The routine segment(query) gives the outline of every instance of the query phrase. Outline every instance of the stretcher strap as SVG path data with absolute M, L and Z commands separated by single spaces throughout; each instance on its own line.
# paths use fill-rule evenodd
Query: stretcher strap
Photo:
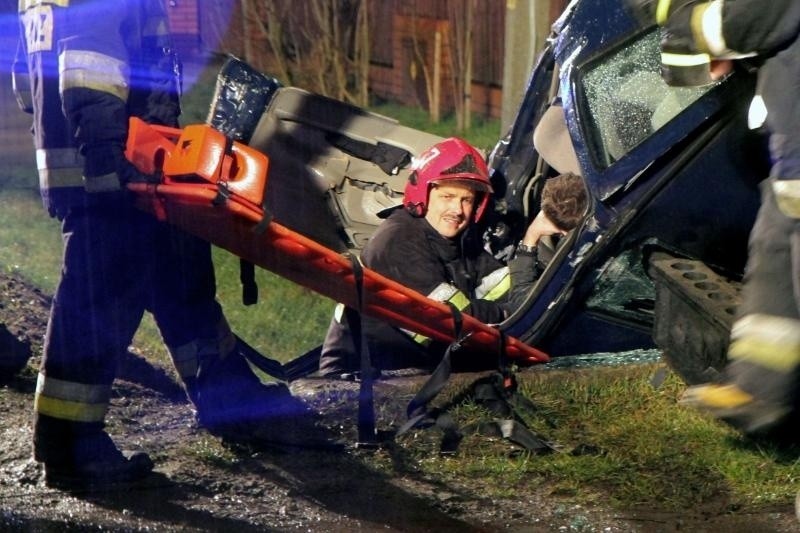
M 455 422 L 449 413 L 438 409 L 429 409 L 428 405 L 442 390 L 450 377 L 452 368 L 452 352 L 458 350 L 465 339 L 462 335 L 463 318 L 459 309 L 451 303 L 447 302 L 453 317 L 454 341 L 447 348 L 441 360 L 432 374 L 410 402 L 407 408 L 408 421 L 397 431 L 396 436 L 401 436 L 414 427 L 429 427 L 434 425 L 440 428 L 444 434 L 441 447 L 442 452 L 455 451 L 462 437 Z
M 460 428 L 447 409 L 458 402 L 452 401 L 447 405 L 440 408 L 429 408 L 429 404 L 439 394 L 450 377 L 452 366 L 452 352 L 458 350 L 465 339 L 461 334 L 462 320 L 460 311 L 453 305 L 449 303 L 453 316 L 455 341 L 448 347 L 441 361 L 430 377 L 409 404 L 407 409 L 408 421 L 397 431 L 396 436 L 400 436 L 415 427 L 438 427 L 443 433 L 440 449 L 440 454 L 454 454 L 465 434 L 475 434 L 502 437 L 530 451 L 539 453 L 554 451 L 554 446 L 529 429 L 516 411 L 522 406 L 530 411 L 536 410 L 532 403 L 517 393 L 517 383 L 515 377 L 508 364 L 506 352 L 506 336 L 501 331 L 499 337 L 499 356 L 498 361 L 499 371 L 475 381 L 458 401 L 470 397 L 493 413 L 504 418 L 478 422 Z
M 363 268 L 356 255 L 348 254 L 353 273 L 358 309 L 353 309 L 345 306 L 345 318 L 351 332 L 354 345 L 355 353 L 359 354 L 360 362 L 360 383 L 358 407 L 358 447 L 374 447 L 378 445 L 374 410 L 373 371 L 368 347 L 362 328 L 361 308 L 363 304 Z
M 253 365 L 273 378 L 283 381 L 287 381 L 287 375 L 283 365 L 278 361 L 265 356 L 236 335 L 237 344 L 240 354 L 246 358 Z
M 239 259 L 240 272 L 240 282 L 242 286 L 242 302 L 244 306 L 254 305 L 258 300 L 258 287 L 255 278 L 255 268 L 253 263 L 241 258 Z

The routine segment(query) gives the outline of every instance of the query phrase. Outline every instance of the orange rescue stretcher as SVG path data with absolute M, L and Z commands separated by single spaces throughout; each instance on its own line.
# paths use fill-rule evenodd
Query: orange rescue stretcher
M 137 118 L 131 118 L 126 156 L 142 173 L 161 177 L 159 183 L 131 183 L 128 188 L 135 193 L 137 206 L 166 221 L 233 253 L 242 259 L 353 308 L 364 314 L 443 342 L 455 342 L 455 320 L 451 308 L 366 268 L 362 268 L 349 256 L 330 249 L 272 220 L 262 207 L 267 180 L 268 158 L 263 153 L 227 138 L 220 132 L 207 125 L 191 125 L 181 129 L 149 125 Z M 461 338 L 466 346 L 493 354 L 502 349 L 509 359 L 522 364 L 549 362 L 547 354 L 515 338 L 506 336 L 497 329 L 465 314 L 462 318 Z

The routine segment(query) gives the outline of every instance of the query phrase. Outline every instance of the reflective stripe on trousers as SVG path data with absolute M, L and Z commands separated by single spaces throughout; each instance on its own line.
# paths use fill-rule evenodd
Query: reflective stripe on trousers
M 40 373 L 37 380 L 34 405 L 35 412 L 55 418 L 75 422 L 102 422 L 107 412 L 111 389 L 110 385 L 93 385 L 48 378 L 45 374 Z

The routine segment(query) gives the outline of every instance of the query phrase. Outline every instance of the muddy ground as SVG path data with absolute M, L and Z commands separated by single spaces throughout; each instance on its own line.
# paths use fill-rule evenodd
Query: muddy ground
M 0 346 L 30 349 L 32 356 L 24 370 L 0 383 L 0 525 L 2 531 L 280 531 L 576 531 L 619 532 L 626 531 L 749 532 L 798 531 L 793 510 L 787 506 L 754 514 L 739 514 L 727 508 L 694 509 L 678 514 L 647 510 L 622 511 L 583 505 L 548 495 L 547 488 L 503 499 L 489 499 L 482 491 L 480 480 L 465 477 L 447 487 L 422 475 L 404 452 L 402 444 L 375 450 L 356 448 L 355 441 L 356 385 L 309 380 L 294 384 L 292 391 L 317 413 L 316 426 L 328 437 L 347 445 L 339 451 L 304 450 L 272 445 L 227 445 L 195 425 L 191 408 L 170 376 L 131 352 L 116 383 L 108 420 L 110 430 L 122 447 L 137 447 L 150 453 L 156 464 L 156 473 L 140 485 L 99 494 L 63 492 L 45 487 L 41 468 L 30 458 L 31 414 L 36 372 L 49 303 L 47 296 L 5 273 L 0 275 L 0 319 L 14 339 Z M 405 407 L 420 379 L 407 377 L 379 384 L 375 394 L 382 428 L 402 421 Z

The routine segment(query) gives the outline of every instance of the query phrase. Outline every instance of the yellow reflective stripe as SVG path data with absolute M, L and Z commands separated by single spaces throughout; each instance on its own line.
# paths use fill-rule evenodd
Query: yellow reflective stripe
M 511 282 L 510 271 L 508 267 L 503 267 L 494 271 L 483 279 L 480 285 L 476 290 L 476 298 L 495 301 L 504 296 L 511 289 Z
M 110 387 L 102 385 L 90 385 L 65 381 L 47 377 L 39 373 L 36 388 L 34 406 L 36 412 L 45 415 L 61 419 L 80 422 L 102 422 L 107 412 L 110 393 Z
M 46 169 L 39 169 L 39 184 L 41 189 L 48 189 L 70 187 L 78 187 L 83 188 L 84 185 L 82 173 L 82 169 L 69 170 L 65 169 L 50 170 Z
M 75 148 L 60 148 L 54 149 L 37 149 L 36 153 L 37 169 L 72 169 L 76 168 L 83 169 L 83 158 Z
M 86 403 L 107 403 L 110 397 L 111 391 L 110 387 L 105 385 L 94 385 L 56 379 L 40 373 L 37 378 L 36 393 L 45 395 L 50 397 Z
M 661 52 L 661 61 L 663 65 L 679 67 L 686 67 L 699 66 L 710 63 L 711 59 L 709 55 L 705 53 L 699 54 L 680 54 L 665 52 Z
M 442 302 L 449 302 L 455 305 L 457 309 L 462 310 L 466 308 L 469 304 L 469 298 L 455 286 L 447 283 L 441 283 L 431 292 L 426 296 L 431 299 Z
M 470 303 L 469 298 L 462 292 L 452 285 L 447 283 L 440 283 L 427 297 L 431 299 L 442 302 L 451 302 L 459 311 L 463 311 Z M 430 343 L 431 339 L 424 335 L 405 329 L 400 329 L 410 336 L 414 342 L 422 345 L 426 345 Z
M 73 402 L 51 398 L 41 395 L 36 395 L 34 405 L 35 411 L 40 414 L 46 415 L 55 418 L 77 422 L 103 422 L 107 411 L 107 404 L 99 405 L 86 404 L 78 402 Z
M 30 8 L 35 7 L 41 5 L 52 5 L 60 7 L 68 7 L 70 2 L 69 0 L 19 0 L 18 5 L 18 11 L 23 12 Z
M 781 212 L 792 218 L 800 218 L 800 179 L 777 179 L 772 182 L 773 191 L 775 195 L 778 206 Z
M 693 387 L 692 395 L 694 400 L 699 401 L 701 406 L 721 409 L 733 409 L 749 403 L 753 401 L 753 397 L 735 385 L 722 385 L 712 384 L 709 385 Z
M 447 301 L 454 295 L 459 292 L 457 288 L 451 284 L 445 283 L 441 283 L 435 287 L 427 296 L 429 298 L 440 302 Z
M 800 350 L 770 342 L 766 342 L 756 339 L 741 339 L 731 343 L 729 350 L 729 356 L 731 360 L 744 360 L 752 364 L 773 370 L 777 372 L 786 373 L 797 367 L 800 363 Z
M 772 370 L 784 373 L 788 372 L 800 365 L 800 321 L 790 318 L 755 314 L 743 317 L 734 324 L 731 334 L 731 343 L 728 354 L 731 360 L 740 360 Z
M 127 67 L 124 62 L 110 56 L 96 52 L 81 50 L 66 50 L 59 55 L 60 92 L 75 88 L 87 88 L 107 93 L 126 101 L 128 97 L 128 80 Z
M 432 339 L 424 335 L 404 330 L 411 335 L 413 341 L 421 345 L 426 346 L 432 342 Z
M 487 295 L 493 291 L 499 285 L 504 284 L 504 278 L 509 275 L 510 269 L 506 266 L 497 269 L 482 278 L 480 284 L 475 290 L 475 296 L 479 299 L 497 299 L 495 298 L 488 298 Z
M 20 19 L 24 28 L 28 54 L 52 51 L 54 43 L 54 25 L 53 7 L 49 5 L 42 5 L 20 12 Z
M 400 330 L 411 338 L 415 342 L 424 346 L 429 344 L 433 340 L 426 336 L 404 328 L 400 328 Z
M 703 22 L 704 14 L 707 9 L 709 4 L 703 3 L 692 8 L 690 20 L 690 26 L 695 44 L 696 48 L 700 51 L 705 52 L 709 52 L 709 46 L 706 39 Z
M 337 323 L 341 324 L 344 317 L 345 309 L 345 305 L 342 303 L 337 303 L 334 309 L 334 318 Z
M 656 10 L 656 21 L 658 25 L 663 25 L 667 21 L 671 4 L 671 0 L 659 0 Z
M 451 297 L 448 301 L 454 305 L 458 310 L 462 311 L 469 306 L 470 302 L 467 296 L 463 292 L 459 291 Z
M 703 12 L 701 25 L 703 38 L 711 55 L 718 56 L 730 53 L 727 46 L 722 30 L 723 23 L 722 14 L 722 0 L 714 0 L 707 5 Z
M 496 301 L 510 291 L 511 287 L 511 279 L 510 275 L 506 275 L 489 293 L 485 295 L 484 299 L 492 301 Z

